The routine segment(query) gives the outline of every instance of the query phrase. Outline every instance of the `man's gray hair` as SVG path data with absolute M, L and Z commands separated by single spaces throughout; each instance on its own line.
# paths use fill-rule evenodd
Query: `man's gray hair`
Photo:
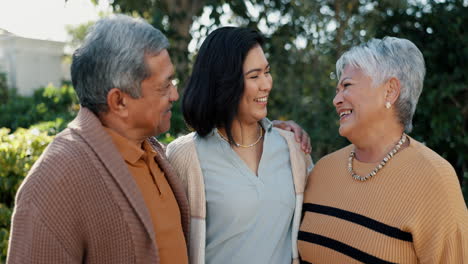
M 124 15 L 114 15 L 96 22 L 87 35 L 82 46 L 74 52 L 71 68 L 72 83 L 77 94 L 81 105 L 89 109 L 96 114 L 107 111 L 107 94 L 113 88 L 117 88 L 135 98 L 139 98 L 141 94 L 141 82 L 151 75 L 145 61 L 145 55 L 156 55 L 163 50 L 169 47 L 168 39 L 160 31 L 141 19 L 131 17 Z
M 399 78 L 401 85 L 401 89 L 399 97 L 396 102 L 395 106 L 399 120 L 407 132 L 412 131 L 412 120 L 419 97 L 422 91 L 424 78 L 426 72 L 424 59 L 422 54 L 415 44 L 408 40 L 394 37 L 386 37 L 382 39 L 372 39 L 368 42 L 352 48 L 348 51 L 344 53 L 336 63 L 336 71 L 339 80 L 343 70 L 348 65 L 359 68 L 366 74 L 372 78 L 374 87 L 380 85 L 393 77 Z

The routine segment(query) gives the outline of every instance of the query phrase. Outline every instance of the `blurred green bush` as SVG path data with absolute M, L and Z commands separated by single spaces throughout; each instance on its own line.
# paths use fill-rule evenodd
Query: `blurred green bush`
M 72 86 L 66 85 L 59 88 L 52 86 L 43 87 L 35 91 L 32 96 L 22 96 L 17 94 L 15 90 L 9 90 L 8 99 L 6 102 L 0 104 L 0 127 L 5 127 L 11 129 L 13 131 L 20 127 L 27 128 L 33 124 L 44 121 L 52 121 L 60 118 L 66 121 L 69 121 L 73 119 L 79 109 L 78 100 L 76 95 Z
M 8 99 L 8 89 L 7 82 L 6 73 L 0 72 L 0 104 L 5 103 Z
M 6 128 L 0 128 L 0 221 L 0 262 L 3 263 L 6 259 L 8 240 L 15 195 L 21 183 L 28 172 L 46 147 L 52 141 L 53 137 L 48 133 L 61 126 L 63 120 L 58 119 L 53 122 L 47 122 L 38 124 L 28 129 L 21 128 L 17 129 L 14 133 L 10 133 L 10 129 Z

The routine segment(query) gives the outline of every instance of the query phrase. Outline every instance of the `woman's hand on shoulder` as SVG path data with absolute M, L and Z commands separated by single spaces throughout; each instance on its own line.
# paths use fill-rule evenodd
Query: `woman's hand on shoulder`
M 273 120 L 273 126 L 284 130 L 293 132 L 295 137 L 296 141 L 301 144 L 301 148 L 306 154 L 310 154 L 311 152 L 311 147 L 310 138 L 307 132 L 295 122 L 292 120 L 285 121 L 277 120 Z

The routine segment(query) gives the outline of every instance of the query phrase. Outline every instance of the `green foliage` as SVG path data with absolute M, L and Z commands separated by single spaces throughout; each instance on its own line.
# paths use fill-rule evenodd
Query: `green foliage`
M 37 129 L 40 131 L 46 132 L 48 135 L 53 136 L 57 134 L 66 128 L 69 122 L 70 121 L 64 120 L 65 119 L 59 117 L 52 121 L 47 121 L 41 122 L 33 125 L 28 129 Z
M 84 41 L 86 34 L 90 28 L 90 27 L 94 25 L 95 21 L 90 21 L 76 26 L 68 25 L 66 26 L 66 30 L 68 34 L 71 38 L 71 40 L 68 44 L 73 48 L 71 49 L 76 49 Z
M 49 86 L 36 90 L 33 95 L 28 97 L 15 94 L 17 93 L 12 93 L 6 103 L 0 105 L 0 127 L 4 127 L 9 128 L 13 131 L 20 127 L 26 128 L 37 122 L 54 120 L 60 118 L 66 121 L 70 121 L 76 114 L 79 108 L 76 95 L 72 87 L 67 85 L 65 85 L 59 88 Z
M 8 90 L 6 74 L 0 72 L 0 104 L 1 104 L 5 103 L 8 99 Z
M 420 98 L 414 119 L 414 127 L 413 136 L 441 155 L 453 165 L 465 190 L 465 199 L 468 200 L 467 192 L 468 184 L 466 177 L 468 173 L 468 128 L 467 124 L 468 116 L 468 65 L 465 60 L 468 56 L 468 34 L 466 34 L 466 26 L 468 22 L 468 6 L 459 0 L 448 0 L 443 2 L 437 1 L 429 1 L 429 5 L 416 5 L 406 10 L 392 9 L 382 5 L 382 9 L 387 10 L 386 14 L 391 14 L 383 18 L 379 25 L 380 29 L 377 36 L 391 35 L 410 39 L 422 50 L 426 63 L 426 77 L 422 94 Z
M 462 188 L 463 194 L 465 199 L 465 203 L 468 204 L 468 183 L 467 185 L 468 181 L 468 172 L 464 172 L 464 178 L 463 183 L 464 181 L 464 186 Z
M 44 124 L 39 124 L 29 129 L 18 128 L 14 133 L 10 134 L 10 129 L 4 128 L 0 128 L 0 216 L 0 262 L 4 262 L 6 257 L 11 219 L 14 203 L 14 199 L 17 191 L 21 183 L 35 162 L 44 150 L 47 145 L 52 141 L 53 137 L 48 134 L 50 128 L 60 126 L 60 124 L 53 124 L 51 122 Z
M 158 140 L 162 143 L 167 145 L 168 144 L 173 141 L 176 137 L 170 133 L 165 133 L 163 134 L 158 136 Z
M 177 100 L 174 104 L 172 108 L 171 125 L 171 127 L 168 133 L 176 137 L 180 135 L 186 134 L 189 132 L 186 124 L 183 117 L 181 107 L 181 100 Z

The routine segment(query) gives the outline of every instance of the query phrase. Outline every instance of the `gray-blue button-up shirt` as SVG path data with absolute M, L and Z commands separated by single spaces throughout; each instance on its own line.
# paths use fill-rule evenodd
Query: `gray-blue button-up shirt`
M 288 145 L 284 138 L 272 128 L 271 122 L 265 118 L 260 123 L 266 132 L 263 143 L 263 151 L 258 169 L 258 176 L 249 168 L 225 140 L 221 138 L 216 128 L 204 138 L 197 137 L 195 143 L 204 179 L 205 185 L 207 215 L 206 222 L 206 263 L 269 263 L 276 264 L 291 263 L 292 256 L 291 239 L 292 220 L 295 207 L 295 194 Z

